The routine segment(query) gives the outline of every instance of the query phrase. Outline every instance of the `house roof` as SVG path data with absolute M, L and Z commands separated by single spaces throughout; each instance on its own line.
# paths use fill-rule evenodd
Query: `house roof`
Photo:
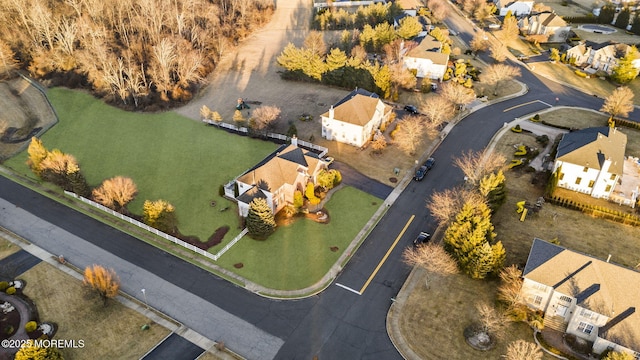
M 408 50 L 404 57 L 422 58 L 431 60 L 435 64 L 443 65 L 447 65 L 449 59 L 449 55 L 440 52 L 442 44 L 440 42 L 430 35 L 427 35 L 420 41 L 418 45 Z
M 366 125 L 370 121 L 371 121 L 375 113 L 377 105 L 381 101 L 377 95 L 361 89 L 356 89 L 333 106 L 334 113 L 333 118 L 344 122 L 362 126 Z M 386 114 L 391 108 L 385 104 L 385 108 L 384 113 Z M 320 116 L 329 117 L 330 110 Z
M 538 13 L 531 16 L 532 17 L 536 17 L 537 19 L 536 21 L 544 26 L 549 27 L 564 27 L 568 24 L 559 16 L 553 12 L 541 12 L 543 13 Z
M 604 160 L 610 160 L 611 164 L 608 172 L 614 174 L 622 175 L 623 171 L 624 156 L 627 140 L 627 136 L 615 128 L 605 127 L 596 127 L 571 132 L 564 134 L 558 146 L 556 159 L 562 161 L 599 170 L 602 167 Z
M 578 305 L 609 317 L 608 323 L 601 328 L 599 336 L 636 351 L 640 350 L 640 311 L 634 311 L 640 309 L 640 286 L 631 286 L 631 284 L 640 284 L 640 273 L 636 271 L 558 246 L 537 238 L 533 242 L 525 268 L 523 272 L 523 277 L 549 286 L 553 286 L 556 291 L 578 299 Z
M 411 10 L 419 8 L 423 6 L 419 0 L 396 0 L 395 3 L 399 7 L 404 10 Z
M 284 145 L 268 156 L 260 163 L 240 176 L 237 180 L 246 184 L 255 185 L 263 190 L 272 192 L 278 189 L 286 183 L 293 183 L 298 175 L 300 170 L 313 172 L 317 167 L 320 160 L 316 154 L 305 150 L 294 145 Z

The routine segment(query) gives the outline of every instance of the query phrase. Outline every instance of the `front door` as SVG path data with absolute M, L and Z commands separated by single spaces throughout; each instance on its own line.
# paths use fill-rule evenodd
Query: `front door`
M 555 311 L 556 316 L 566 317 L 565 316 L 566 312 L 568 307 L 563 305 L 557 305 L 556 312 Z

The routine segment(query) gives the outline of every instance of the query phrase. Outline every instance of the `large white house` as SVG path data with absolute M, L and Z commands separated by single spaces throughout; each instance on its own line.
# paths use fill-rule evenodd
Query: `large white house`
M 544 313 L 544 326 L 576 336 L 591 346 L 594 353 L 599 354 L 607 350 L 630 353 L 640 360 L 640 314 L 636 311 L 640 305 L 640 273 L 627 268 L 564 248 L 536 238 L 533 242 L 527 262 L 523 272 L 522 299 L 531 308 Z
M 330 107 L 329 111 L 321 115 L 322 123 L 322 137 L 328 140 L 333 140 L 355 146 L 361 147 L 372 138 L 375 132 L 384 123 L 389 121 L 392 110 L 390 106 L 384 104 L 377 95 L 362 89 L 355 89 L 343 99 Z
M 494 0 L 495 4 L 498 9 L 500 16 L 506 16 L 509 11 L 513 15 L 517 17 L 529 15 L 533 9 L 534 1 L 514 0 Z
M 531 35 L 545 35 L 548 37 L 546 42 L 562 42 L 566 41 L 570 31 L 570 26 L 559 16 L 553 12 L 544 12 L 540 13 L 536 13 L 532 14 L 528 17 L 523 18 L 520 23 L 520 26 L 524 33 Z
M 574 46 L 566 51 L 566 59 L 576 66 L 584 68 L 586 72 L 593 73 L 597 71 L 603 71 L 611 75 L 613 70 L 618 64 L 618 59 L 625 55 L 630 49 L 629 45 L 611 42 L 597 43 L 589 41 L 584 41 Z
M 625 161 L 625 153 L 627 138 L 625 134 L 612 127 L 597 127 L 584 129 L 564 134 L 558 146 L 553 172 L 559 169 L 557 186 L 571 190 L 591 195 L 592 197 L 609 199 L 623 173 L 623 169 Z
M 296 190 L 304 191 L 307 182 L 315 183 L 317 174 L 327 167 L 327 163 L 316 154 L 296 146 L 295 138 L 290 145 L 284 144 L 258 164 L 244 173 L 235 180 L 238 192 L 237 200 L 240 216 L 246 217 L 252 200 L 257 197 L 266 199 L 274 214 L 281 210 L 287 203 L 293 203 L 293 195 Z
M 405 68 L 416 71 L 416 77 L 442 81 L 447 69 L 449 55 L 441 52 L 442 46 L 440 42 L 430 35 L 426 35 L 417 46 L 411 48 L 407 48 L 403 57 L 403 64 Z

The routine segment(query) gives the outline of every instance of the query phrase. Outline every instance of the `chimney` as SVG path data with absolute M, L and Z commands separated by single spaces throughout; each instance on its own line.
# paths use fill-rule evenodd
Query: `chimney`
M 291 144 L 297 147 L 298 145 L 297 136 L 294 134 L 291 138 Z
M 332 104 L 329 110 L 329 117 L 330 119 L 334 119 L 334 108 Z

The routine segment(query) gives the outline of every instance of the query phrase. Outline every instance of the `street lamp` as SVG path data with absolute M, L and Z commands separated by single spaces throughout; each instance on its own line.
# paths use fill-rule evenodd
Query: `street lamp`
M 149 306 L 147 300 L 146 293 L 146 289 L 142 288 L 144 289 L 141 289 L 141 291 L 143 294 L 145 305 L 148 310 L 149 308 Z

